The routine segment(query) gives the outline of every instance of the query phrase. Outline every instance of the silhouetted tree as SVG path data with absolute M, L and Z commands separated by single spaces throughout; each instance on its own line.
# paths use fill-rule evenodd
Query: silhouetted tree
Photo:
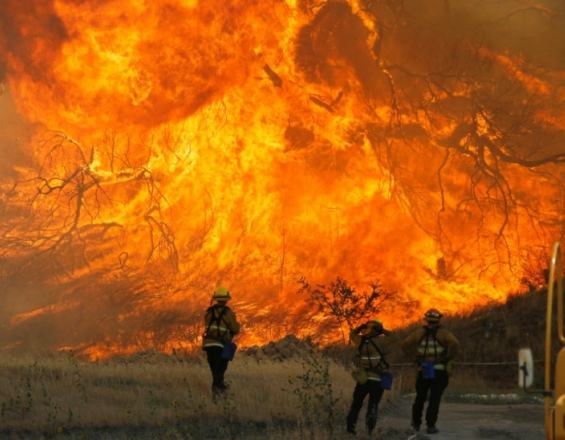
M 342 334 L 343 342 L 347 344 L 347 338 L 350 330 L 362 322 L 372 317 L 381 312 L 384 304 L 396 296 L 395 292 L 384 289 L 378 280 L 373 282 L 369 285 L 369 290 L 357 290 L 339 277 L 327 285 L 319 284 L 311 286 L 303 276 L 299 281 L 300 286 L 299 291 L 302 294 L 307 294 L 317 305 L 320 311 L 326 316 L 334 318 L 337 322 Z M 344 331 L 344 325 L 348 328 L 347 336 Z

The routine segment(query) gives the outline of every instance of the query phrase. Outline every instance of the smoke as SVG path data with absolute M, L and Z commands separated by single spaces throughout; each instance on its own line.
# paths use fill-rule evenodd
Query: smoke
M 60 50 L 62 44 L 69 38 L 64 25 L 56 13 L 52 2 L 41 0 L 28 0 L 24 1 L 6 0 L 0 4 L 0 82 L 2 78 L 2 72 L 14 75 L 29 75 L 39 81 L 48 80 L 51 72 L 51 67 Z
M 0 182 L 4 182 L 8 179 L 14 182 L 17 175 L 15 168 L 24 166 L 30 164 L 30 158 L 27 152 L 27 145 L 29 144 L 33 129 L 16 110 L 9 91 L 5 91 L 0 97 Z
M 367 97 L 385 104 L 390 99 L 388 83 L 386 76 L 378 66 L 372 53 L 366 41 L 369 36 L 369 32 L 360 18 L 354 14 L 349 4 L 336 2 L 326 4 L 316 15 L 312 22 L 302 28 L 297 38 L 296 64 L 303 70 L 308 80 L 312 82 L 322 82 L 342 91 L 347 90 L 350 71 L 359 80 Z
M 477 2 L 452 2 L 456 23 L 469 22 L 461 31 L 480 43 L 481 39 L 495 51 L 508 51 L 518 54 L 538 68 L 545 69 L 552 71 L 565 69 L 565 5 L 560 0 L 528 1 L 508 1 L 485 2 L 481 5 Z

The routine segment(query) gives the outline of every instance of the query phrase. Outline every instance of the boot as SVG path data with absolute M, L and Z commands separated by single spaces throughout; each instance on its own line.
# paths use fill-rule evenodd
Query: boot
M 227 388 L 224 386 L 213 385 L 212 388 L 212 393 L 213 401 L 215 402 L 226 395 Z

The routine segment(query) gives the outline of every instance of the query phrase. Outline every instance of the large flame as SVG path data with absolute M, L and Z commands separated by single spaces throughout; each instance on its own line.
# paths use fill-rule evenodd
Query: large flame
M 89 1 L 61 0 L 4 0 L 0 6 L 0 76 L 4 69 L 10 93 L 20 113 L 35 126 L 33 139 L 21 146 L 26 158 L 2 173 L 1 214 L 5 290 L 28 298 L 11 303 L 9 342 L 29 344 L 34 322 L 43 328 L 73 327 L 41 339 L 46 345 L 78 347 L 95 356 L 154 346 L 167 349 L 197 337 L 196 323 L 213 287 L 221 283 L 229 287 L 246 328 L 242 342 L 251 344 L 291 332 L 306 335 L 325 329 L 323 339 L 334 339 L 314 307 L 296 292 L 298 277 L 325 284 L 339 275 L 360 288 L 377 279 L 400 296 L 383 314 L 390 326 L 401 325 L 432 305 L 452 313 L 504 298 L 542 265 L 546 243 L 563 235 L 565 123 L 565 67 L 488 37 L 457 27 L 472 14 L 462 5 L 445 10 L 445 1 L 423 10 L 412 2 L 404 10 L 394 2 L 279 0 L 119 0 Z M 518 27 L 514 17 L 526 13 L 529 24 L 563 19 L 562 8 L 538 5 L 515 9 L 504 0 L 501 14 L 509 28 Z

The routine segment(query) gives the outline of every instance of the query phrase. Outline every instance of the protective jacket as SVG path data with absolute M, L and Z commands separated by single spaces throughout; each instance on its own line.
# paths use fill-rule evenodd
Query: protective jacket
M 385 359 L 384 355 L 378 345 L 378 335 L 368 336 L 361 336 L 358 331 L 352 330 L 350 334 L 350 342 L 358 349 L 357 356 L 358 369 L 359 368 L 364 370 L 368 381 L 381 381 L 381 374 L 388 370 L 389 366 Z
M 408 355 L 415 358 L 418 364 L 426 361 L 434 363 L 434 369 L 450 371 L 451 362 L 456 356 L 459 350 L 459 342 L 455 336 L 450 331 L 439 326 L 435 327 L 428 327 L 426 326 L 413 332 L 402 342 L 401 346 L 404 352 Z
M 240 330 L 240 325 L 237 320 L 234 312 L 224 304 L 219 303 L 207 309 L 204 320 L 205 328 L 205 332 L 203 338 L 203 348 L 212 347 L 223 347 L 225 343 L 231 341 L 234 335 L 238 334 Z

